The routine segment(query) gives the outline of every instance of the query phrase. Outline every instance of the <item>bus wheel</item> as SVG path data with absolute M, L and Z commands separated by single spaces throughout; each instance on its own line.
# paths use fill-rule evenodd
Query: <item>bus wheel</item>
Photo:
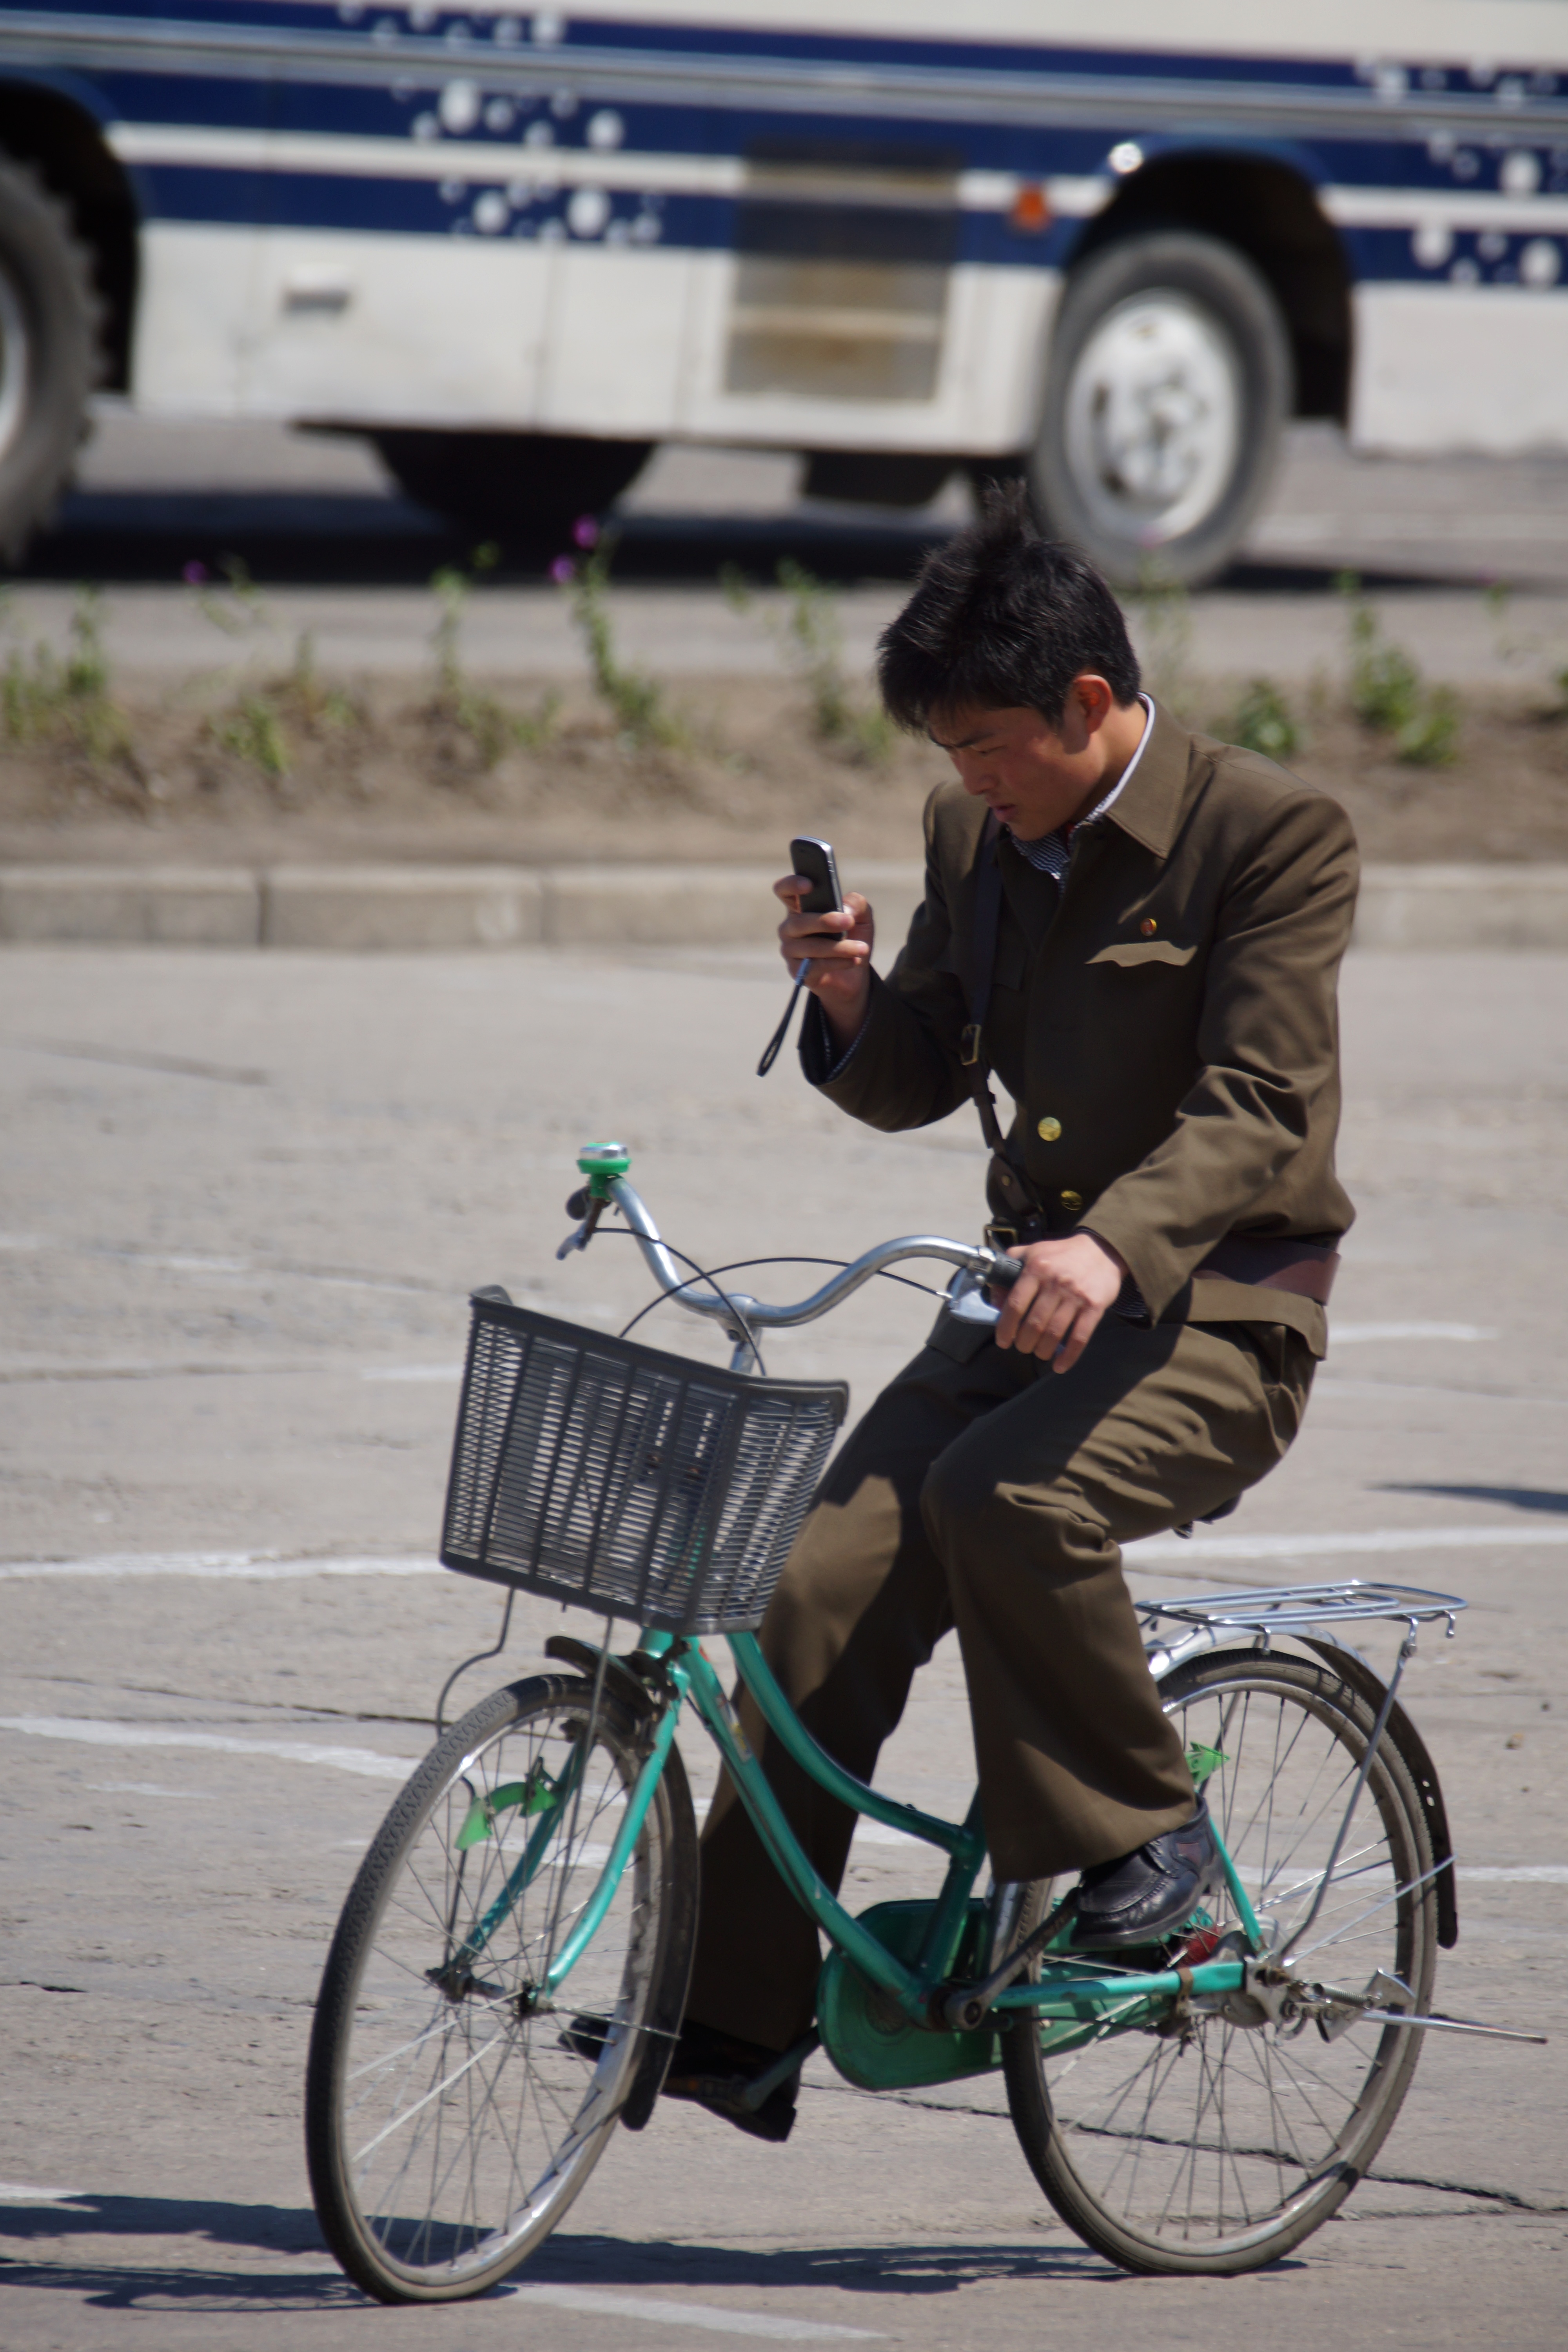
M 391 430 L 374 436 L 380 454 L 406 495 L 468 530 L 531 546 L 547 546 L 558 541 L 578 516 L 599 513 L 633 482 L 651 453 L 651 445 L 542 434 Z
M 1036 502 L 1051 531 L 1079 545 L 1112 581 L 1130 585 L 1151 575 L 1196 583 L 1221 571 L 1242 539 L 1269 484 L 1293 388 L 1289 337 L 1273 295 L 1251 262 L 1218 239 L 1183 231 L 1127 236 L 1095 252 L 1068 280 L 1053 338 L 1043 422 L 1028 467 Z
M 89 255 L 72 234 L 68 215 L 28 169 L 0 155 L 0 561 L 16 562 L 35 530 L 47 520 L 73 465 L 86 425 L 88 400 L 100 370 L 99 314 Z

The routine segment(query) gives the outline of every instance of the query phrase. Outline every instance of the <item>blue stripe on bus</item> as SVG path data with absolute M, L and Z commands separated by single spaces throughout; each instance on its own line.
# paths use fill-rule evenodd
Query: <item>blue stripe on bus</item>
M 740 154 L 764 139 L 889 149 L 922 144 L 969 169 L 991 169 L 1031 176 L 1091 174 L 1102 169 L 1110 149 L 1127 139 L 1142 145 L 1147 156 L 1262 153 L 1289 163 L 1310 183 L 1444 194 L 1496 190 L 1508 154 L 1531 143 L 1516 132 L 1504 148 L 1461 142 L 1435 149 L 1427 140 L 1315 136 L 1310 142 L 1251 136 L 1234 123 L 1212 131 L 1129 114 L 1114 126 L 990 124 L 922 119 L 914 104 L 898 117 L 773 110 L 753 99 L 737 107 L 640 101 L 616 106 L 627 151 L 704 157 Z M 236 130 L 278 127 L 324 135 L 395 139 L 411 136 L 416 119 L 438 116 L 441 91 L 454 80 L 485 82 L 466 59 L 454 59 L 454 71 L 443 77 L 412 77 L 397 88 L 303 79 L 271 84 L 248 79 L 123 69 L 100 77 L 105 113 L 127 124 Z M 440 144 L 468 161 L 478 152 L 496 167 L 520 152 L 519 127 L 549 118 L 557 146 L 573 152 L 586 148 L 586 124 L 602 108 L 596 100 L 577 101 L 564 117 L 552 113 L 542 60 L 538 91 L 487 93 L 513 110 L 510 124 L 441 138 Z M 1568 144 L 1534 146 L 1542 193 L 1568 192 Z
M 474 209 L 483 196 L 507 195 L 507 175 L 454 175 L 446 183 L 292 173 L 269 185 L 267 220 L 276 229 L 448 236 L 477 234 Z M 1527 247 L 1537 247 L 1531 267 L 1541 272 L 1542 247 L 1557 256 L 1558 290 L 1568 294 L 1568 236 L 1480 232 L 1456 233 L 1446 247 L 1421 248 L 1410 230 L 1353 228 L 1342 232 L 1355 278 L 1362 282 L 1475 282 L 1510 286 L 1531 277 L 1521 266 Z M 608 218 L 627 229 L 656 223 L 658 245 L 708 253 L 734 247 L 736 200 L 722 196 L 672 194 L 650 198 L 618 191 L 610 193 Z M 153 166 L 146 170 L 159 218 L 187 223 L 252 225 L 257 218 L 255 182 L 248 176 L 197 166 Z M 1059 222 L 1043 236 L 1018 234 L 1000 215 L 971 213 L 958 221 L 955 260 L 973 266 L 1039 268 L 1067 266 L 1084 224 Z M 493 241 L 560 233 L 566 224 L 573 190 L 508 205 L 508 222 Z
M 1504 157 L 1470 149 L 1439 162 L 1424 141 L 1315 140 L 1310 144 L 1225 132 L 1151 131 L 1133 117 L 1114 131 L 1062 124 L 1036 128 L 929 121 L 912 113 L 899 119 L 775 112 L 755 105 L 724 110 L 716 126 L 713 108 L 645 104 L 605 110 L 585 102 L 563 118 L 555 114 L 543 93 L 504 98 L 513 113 L 508 125 L 438 140 L 459 169 L 505 170 L 530 160 L 520 133 L 531 122 L 549 121 L 555 148 L 573 153 L 590 152 L 585 128 L 595 113 L 611 110 L 621 117 L 623 151 L 665 156 L 741 156 L 764 140 L 874 151 L 922 146 L 964 168 L 1011 172 L 1022 176 L 1090 175 L 1103 169 L 1107 151 L 1124 138 L 1141 143 L 1150 160 L 1199 154 L 1264 156 L 1286 163 L 1310 184 L 1411 191 L 1413 210 L 1421 193 L 1483 192 L 1495 188 Z M 110 112 L 123 124 L 241 131 L 277 128 L 323 136 L 410 139 L 417 118 L 437 116 L 443 82 L 409 82 L 399 89 L 290 82 L 272 92 L 256 82 L 126 73 L 104 79 Z M 1540 156 L 1542 193 L 1568 191 L 1568 147 Z

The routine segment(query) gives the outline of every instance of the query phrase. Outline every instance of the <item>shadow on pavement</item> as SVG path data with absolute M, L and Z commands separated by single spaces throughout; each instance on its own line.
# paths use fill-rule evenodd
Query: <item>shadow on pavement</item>
M 0 2209 L 5 2235 L 12 2238 L 204 2240 L 244 2252 L 320 2255 L 321 2267 L 294 2273 L 173 2263 L 0 2260 L 0 2284 L 47 2289 L 81 2297 L 98 2308 L 224 2312 L 329 2309 L 365 2305 L 369 2300 L 326 2266 L 330 2260 L 310 2210 L 178 2199 L 86 2195 L 65 2205 Z M 951 2295 L 973 2285 L 1073 2280 L 1122 2284 L 1126 2276 L 1085 2246 L 900 2240 L 897 2243 L 761 2249 L 703 2246 L 562 2233 L 552 2238 L 493 2294 L 498 2300 L 526 2285 L 619 2289 L 795 2291 L 812 2288 L 879 2296 Z M 1274 2264 L 1270 2276 L 1300 2270 L 1301 2263 Z
M 66 499 L 56 529 L 37 539 L 26 562 L 8 576 L 19 581 L 174 585 L 192 562 L 216 572 L 226 557 L 239 556 L 258 583 L 268 586 L 425 586 L 436 567 L 467 561 L 480 532 L 455 529 L 407 499 L 365 493 L 258 492 L 83 492 Z M 782 559 L 793 558 L 834 584 L 910 580 L 929 551 L 951 535 L 948 525 L 804 511 L 778 516 L 640 513 L 621 517 L 614 577 L 622 584 L 712 584 L 721 567 L 731 564 L 754 582 L 771 582 Z M 1231 592 L 1258 594 L 1333 591 L 1339 565 L 1244 560 L 1215 584 Z M 561 545 L 509 546 L 493 578 L 516 585 L 541 584 Z M 1366 569 L 1367 588 L 1474 586 L 1471 573 Z
M 1524 1511 L 1556 1515 L 1568 1514 L 1568 1491 L 1477 1485 L 1380 1482 L 1378 1491 L 1432 1496 L 1469 1501 L 1495 1503 Z
M 65 2201 L 12 2206 L 0 2200 L 0 2231 L 8 2239 L 64 2239 L 79 2236 L 200 2237 L 217 2244 L 296 2252 L 326 2249 L 312 2210 L 191 2199 L 82 2194 Z
M 924 2295 L 952 2294 L 973 2284 L 1099 2277 L 1110 2282 L 1121 2275 L 1088 2247 L 900 2241 L 884 2244 L 761 2249 L 696 2246 L 669 2242 L 627 2242 L 602 2236 L 557 2233 L 508 2284 L 635 2289 L 647 2288 L 787 2290 L 813 2287 L 870 2294 Z

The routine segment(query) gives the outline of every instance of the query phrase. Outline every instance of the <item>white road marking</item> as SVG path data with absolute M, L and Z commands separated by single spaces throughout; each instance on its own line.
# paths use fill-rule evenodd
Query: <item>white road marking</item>
M 1375 1341 L 1402 1340 L 1450 1341 L 1470 1343 L 1494 1339 L 1501 1336 L 1497 1328 L 1458 1323 L 1407 1321 L 1381 1322 L 1335 1322 L 1331 1328 L 1331 1348 Z
M 652 2298 L 562 2285 L 526 2284 L 500 2290 L 516 2298 L 568 2310 L 661 2325 L 784 2340 L 881 2340 L 879 2332 L 774 2315 L 742 2312 L 696 2304 L 658 2301 Z
M 1524 1408 L 1542 1408 L 1561 1412 L 1568 1402 L 1568 1396 L 1534 1388 L 1470 1387 L 1453 1382 L 1419 1383 L 1384 1379 L 1352 1379 L 1324 1371 L 1314 1383 L 1314 1394 L 1342 1399 L 1355 1397 L 1386 1401 L 1402 1397 L 1428 1397 L 1475 1404 L 1500 1406 L 1513 1412 Z
M 40 1717 L 0 1717 L 0 1731 L 111 1748 L 171 1748 L 269 1758 L 279 1761 L 340 1769 L 364 1777 L 406 1780 L 419 1760 L 342 1746 L 258 1739 L 142 1724 L 80 1718 Z
M 52 2203 L 71 2201 L 87 2196 L 89 2192 L 73 2188 L 40 2187 L 0 2181 L 0 2204 Z
M 1203 1559 L 1237 1562 L 1447 1550 L 1568 1546 L 1568 1525 L 1538 1524 L 1260 1535 L 1249 1537 L 1198 1534 L 1189 1540 L 1168 1535 L 1140 1539 L 1124 1548 L 1128 1567 L 1141 1570 L 1169 1559 L 1200 1574 Z M 169 1576 L 206 1580 L 293 1580 L 314 1577 L 403 1577 L 441 1572 L 439 1561 L 426 1556 L 385 1555 L 282 1557 L 260 1552 L 173 1552 L 107 1555 L 70 1559 L 0 1561 L 0 1581 L 16 1580 Z
M 216 1801 L 215 1792 L 204 1790 L 170 1788 L 163 1784 L 139 1781 L 117 1781 L 109 1783 L 86 1784 L 94 1792 L 116 1793 L 124 1792 L 153 1797 L 205 1801 Z
M 1231 1536 L 1197 1534 L 1186 1540 L 1171 1534 L 1141 1539 L 1124 1547 L 1126 1565 L 1136 1570 L 1163 1561 L 1179 1561 L 1201 1577 L 1204 1559 L 1230 1562 L 1310 1559 L 1329 1557 L 1500 1549 L 1522 1549 L 1568 1546 L 1568 1524 L 1554 1524 L 1387 1528 L 1342 1532 Z
M 1484 1866 L 1459 1864 L 1458 1874 L 1462 1880 L 1489 1883 L 1531 1883 L 1568 1885 L 1568 1864 L 1546 1864 L 1510 1866 Z
M 310 1577 L 411 1576 L 440 1571 L 440 1563 L 426 1556 L 321 1556 L 290 1559 L 258 1552 L 116 1554 L 66 1560 L 16 1560 L 0 1562 L 0 1580 L 169 1576 L 206 1580 L 289 1580 Z

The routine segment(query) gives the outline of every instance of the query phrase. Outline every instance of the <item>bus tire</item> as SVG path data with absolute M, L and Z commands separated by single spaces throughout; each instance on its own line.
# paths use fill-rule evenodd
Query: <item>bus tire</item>
M 386 430 L 374 436 L 381 456 L 407 497 L 457 523 L 488 536 L 534 545 L 557 541 L 579 516 L 601 513 L 635 479 L 650 455 L 652 444 L 602 440 L 583 436 L 486 431 Z
M 100 370 L 100 314 L 89 255 L 73 233 L 68 215 L 32 170 L 0 152 L 0 561 L 16 562 L 34 532 L 47 520 L 70 473 L 87 425 L 89 399 Z
M 1034 500 L 1047 530 L 1079 546 L 1116 584 L 1134 585 L 1150 574 L 1194 584 L 1221 572 L 1243 538 L 1269 485 L 1294 388 L 1289 339 L 1273 294 L 1251 261 L 1220 240 L 1190 231 L 1164 231 L 1128 236 L 1099 248 L 1068 278 L 1051 345 L 1043 419 L 1028 467 Z

